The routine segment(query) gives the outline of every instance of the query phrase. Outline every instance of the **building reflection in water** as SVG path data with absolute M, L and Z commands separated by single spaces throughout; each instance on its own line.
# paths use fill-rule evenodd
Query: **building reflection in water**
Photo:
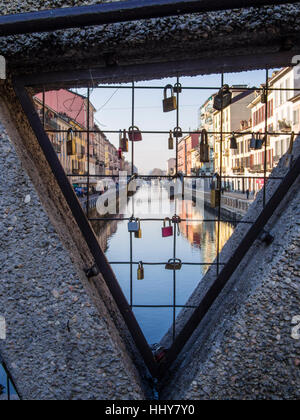
M 217 256 L 217 248 L 218 226 L 218 222 L 200 222 L 199 220 L 215 220 L 216 216 L 206 211 L 199 210 L 192 201 L 182 201 L 180 204 L 180 210 L 179 214 L 182 220 L 184 220 L 180 225 L 181 234 L 190 244 L 193 248 L 202 249 L 203 261 L 211 261 Z M 233 233 L 235 227 L 233 224 L 221 221 L 220 226 L 220 252 Z M 186 219 L 191 220 L 198 220 L 196 222 L 186 221 Z M 209 266 L 204 266 L 206 272 L 209 268 Z
M 116 262 L 129 262 L 131 249 L 127 218 L 132 215 L 132 205 L 134 199 L 135 216 L 142 218 L 149 215 L 148 210 L 148 192 L 147 187 L 141 188 L 134 197 L 131 197 L 125 210 L 123 216 L 126 220 L 102 222 L 93 222 L 93 226 L 101 246 L 110 262 L 114 262 L 113 269 L 126 298 L 130 301 L 130 290 L 132 282 L 133 304 L 138 306 L 134 308 L 135 315 L 149 343 L 159 342 L 173 323 L 173 309 L 167 306 L 173 304 L 173 272 L 165 269 L 165 264 L 173 255 L 173 237 L 163 239 L 161 229 L 163 224 L 161 218 L 177 214 L 183 219 L 194 220 L 190 222 L 182 221 L 180 225 L 180 236 L 176 237 L 176 257 L 189 264 L 183 265 L 181 270 L 176 273 L 176 305 L 184 305 L 201 281 L 209 266 L 215 259 L 217 255 L 217 222 L 203 222 L 203 219 L 215 220 L 216 216 L 201 208 L 195 207 L 191 201 L 169 200 L 166 196 L 164 206 L 168 208 L 168 212 L 153 213 L 153 208 L 159 209 L 159 200 L 163 190 L 158 186 L 152 192 L 154 201 L 151 216 L 160 219 L 156 221 L 143 221 L 141 225 L 142 231 L 142 239 L 133 238 L 132 245 L 132 257 L 135 262 L 140 261 L 160 264 L 145 265 L 145 277 L 143 281 L 137 280 L 137 266 L 133 265 L 133 277 L 131 283 L 130 272 L 130 264 L 120 264 Z M 234 226 L 221 221 L 220 226 L 220 250 L 234 231 Z M 141 305 L 159 305 L 154 308 L 140 306 Z M 97 217 L 96 211 L 91 217 Z

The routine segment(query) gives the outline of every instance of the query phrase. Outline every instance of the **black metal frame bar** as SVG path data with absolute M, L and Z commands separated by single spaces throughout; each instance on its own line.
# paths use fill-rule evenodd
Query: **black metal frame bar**
M 270 5 L 293 4 L 299 0 L 216 0 L 212 1 L 208 0 L 128 0 L 126 1 L 86 6 L 54 9 L 41 11 L 28 13 L 9 15 L 0 17 L 0 36 L 34 33 L 35 32 L 48 32 L 63 29 L 89 26 L 146 19 L 180 15 L 190 13 L 208 12 L 239 8 L 258 7 Z

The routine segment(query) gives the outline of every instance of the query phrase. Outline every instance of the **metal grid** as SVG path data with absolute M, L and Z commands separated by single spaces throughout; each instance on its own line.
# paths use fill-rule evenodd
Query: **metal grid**
M 88 170 L 86 175 L 80 175 L 80 179 L 86 177 L 87 181 L 87 192 L 86 211 L 89 221 L 93 222 L 106 221 L 120 221 L 129 220 L 132 218 L 108 217 L 90 217 L 89 207 L 90 199 L 90 134 L 98 132 L 90 129 L 90 102 L 91 90 L 112 88 L 117 89 L 131 89 L 131 126 L 135 126 L 135 91 L 138 89 L 150 89 L 163 91 L 164 86 L 136 86 L 134 80 L 130 86 L 118 85 L 91 85 L 87 87 L 86 96 L 88 105 L 87 110 L 87 130 L 72 130 L 75 132 L 87 133 L 87 156 Z M 130 256 L 130 261 L 110 261 L 111 265 L 130 265 L 130 293 L 129 302 L 130 308 L 171 308 L 173 312 L 172 339 L 174 343 L 178 334 L 176 330 L 176 314 L 178 308 L 196 309 L 196 306 L 186 305 L 178 305 L 176 293 L 177 277 L 177 272 L 174 267 L 173 274 L 173 301 L 172 305 L 140 305 L 134 301 L 134 267 L 138 266 L 139 262 L 133 260 L 134 234 L 129 232 Z M 240 175 L 232 176 L 223 175 L 223 158 L 224 136 L 232 134 L 223 130 L 224 110 L 222 105 L 221 118 L 221 131 L 209 131 L 207 135 L 218 135 L 220 138 L 220 185 L 222 186 L 224 180 L 233 179 L 264 179 L 263 208 L 266 208 L 266 189 L 267 181 L 272 180 L 282 180 L 282 177 L 268 177 L 267 172 L 267 152 L 268 144 L 266 140 L 264 143 L 264 172 L 263 176 L 244 176 Z M 192 222 L 217 223 L 217 253 L 216 262 L 194 263 L 183 261 L 182 265 L 209 266 L 216 266 L 216 276 L 219 277 L 221 270 L 228 262 L 220 262 L 221 240 L 220 235 L 222 222 L 235 223 L 242 223 L 253 225 L 256 221 L 241 221 L 229 219 L 222 217 L 222 200 L 220 200 L 217 210 L 217 218 L 205 219 L 198 220 L 192 219 L 180 219 L 181 222 Z M 282 132 L 268 133 L 268 122 L 269 118 L 268 109 L 268 98 L 270 91 L 297 91 L 297 89 L 278 89 L 269 87 L 269 71 L 267 68 L 266 75 L 265 87 L 239 88 L 231 88 L 231 91 L 246 92 L 263 92 L 266 94 L 265 115 L 265 131 L 261 135 L 290 135 L 293 133 Z M 177 76 L 177 84 L 182 86 L 182 90 L 205 90 L 209 91 L 213 90 L 218 91 L 224 86 L 224 73 L 221 74 L 220 86 L 211 86 L 207 87 L 199 86 L 185 86 L 181 84 L 181 79 Z M 177 235 L 180 223 L 173 222 L 173 244 L 172 255 L 175 260 L 177 257 Z M 180 127 L 180 96 L 181 92 L 177 89 L 176 127 Z M 131 173 L 134 174 L 135 154 L 135 142 L 131 141 Z M 198 179 L 212 179 L 213 176 L 202 175 L 198 176 L 190 175 L 184 175 L 183 178 Z M 141 179 L 167 178 L 175 178 L 170 176 L 139 175 Z M 169 131 L 157 131 L 159 130 L 145 131 L 141 130 L 141 134 L 169 134 Z M 140 218 L 140 222 L 161 222 L 165 219 L 157 218 Z M 179 138 L 176 138 L 176 172 L 175 177 L 179 176 L 178 169 L 178 150 Z M 95 178 L 116 178 L 120 175 L 91 175 Z M 143 262 L 143 266 L 156 265 L 166 265 L 166 262 L 153 263 L 148 261 Z M 116 130 L 103 130 L 103 134 L 116 134 L 120 132 L 119 128 Z M 45 130 L 49 133 L 67 133 L 67 130 Z M 132 199 L 132 217 L 135 217 L 135 212 L 134 199 Z M 45 113 L 45 94 L 43 97 L 43 116 Z M 177 199 L 175 199 L 175 218 L 177 215 Z M 67 174 L 70 180 L 79 175 Z M 242 135 L 252 134 L 253 132 L 243 131 Z M 201 130 L 192 132 L 200 134 Z M 191 133 L 183 131 L 183 135 Z M 45 127 L 45 119 L 43 118 L 44 129 Z M 170 215 L 171 220 L 174 215 Z

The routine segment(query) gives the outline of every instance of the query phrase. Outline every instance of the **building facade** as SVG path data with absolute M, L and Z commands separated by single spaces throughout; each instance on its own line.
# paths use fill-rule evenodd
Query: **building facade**
M 53 146 L 67 174 L 71 177 L 73 184 L 83 182 L 82 176 L 89 174 L 91 175 L 90 183 L 97 182 L 96 178 L 100 175 L 117 175 L 119 171 L 125 168 L 125 161 L 124 156 L 120 157 L 117 148 L 108 140 L 106 136 L 95 123 L 94 115 L 96 110 L 92 104 L 88 102 L 87 98 L 79 94 L 69 90 L 61 89 L 62 90 L 45 92 L 45 108 L 43 108 L 43 94 L 39 94 L 34 97 L 35 105 L 42 120 L 45 121 L 45 128 Z M 75 152 L 72 156 L 67 154 L 67 148 L 68 130 L 74 131 L 72 135 L 75 143 Z M 88 128 L 91 130 L 88 137 L 86 132 Z

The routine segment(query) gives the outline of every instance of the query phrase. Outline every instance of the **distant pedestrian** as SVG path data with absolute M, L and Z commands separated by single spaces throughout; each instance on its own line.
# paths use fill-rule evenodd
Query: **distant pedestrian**
M 248 188 L 246 192 L 247 200 L 249 200 L 250 192 Z

